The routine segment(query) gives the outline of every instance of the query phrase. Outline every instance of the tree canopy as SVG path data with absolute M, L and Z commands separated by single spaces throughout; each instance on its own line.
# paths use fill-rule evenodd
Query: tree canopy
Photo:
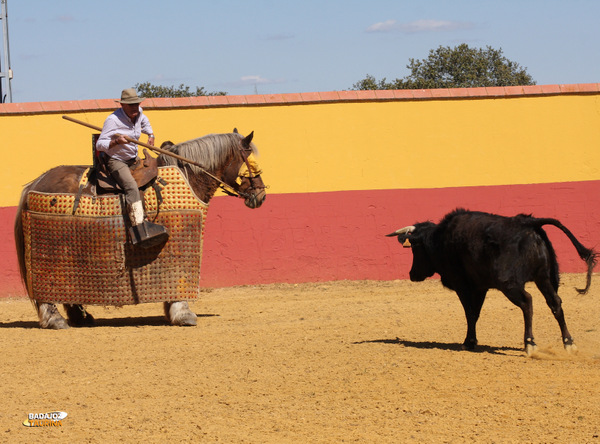
M 430 50 L 428 58 L 423 60 L 410 58 L 407 67 L 410 71 L 409 76 L 389 82 L 384 78 L 378 81 L 371 75 L 353 85 L 352 90 L 394 89 L 420 89 L 443 88 L 501 86 L 532 85 L 537 84 L 527 72 L 525 68 L 503 56 L 502 49 L 496 50 L 489 46 L 484 49 L 480 48 L 472 48 L 465 44 L 461 44 L 453 48 L 441 46 L 434 50 Z
M 190 87 L 180 83 L 179 87 L 172 86 L 168 87 L 166 86 L 154 85 L 149 82 L 138 83 L 134 86 L 139 96 L 146 98 L 166 98 L 200 96 L 223 96 L 228 94 L 221 91 L 209 92 L 204 89 L 204 87 L 196 87 L 195 92 L 190 91 Z

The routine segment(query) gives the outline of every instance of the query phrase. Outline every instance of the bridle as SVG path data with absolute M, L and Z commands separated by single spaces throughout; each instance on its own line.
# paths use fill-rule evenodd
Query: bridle
M 257 185 L 256 180 L 260 175 L 260 171 L 258 171 L 249 158 L 252 154 L 252 147 L 245 148 L 241 143 L 238 148 L 238 149 L 243 161 L 243 163 L 238 172 L 237 178 L 248 177 L 250 185 L 245 191 L 240 191 L 240 186 L 237 182 L 233 185 L 228 184 L 212 175 L 210 176 L 219 181 L 219 187 L 225 194 L 245 199 L 250 198 L 255 195 L 257 191 L 265 190 L 268 187 L 264 185 Z M 234 157 L 233 155 L 229 163 L 225 168 L 225 171 L 231 167 L 234 161 Z M 245 165 L 247 173 L 241 174 L 241 172 L 244 168 Z
M 203 173 L 218 183 L 218 187 L 227 195 L 245 199 L 251 199 L 256 195 L 251 192 L 260 192 L 260 190 L 264 190 L 269 187 L 263 185 L 257 185 L 256 180 L 260 174 L 252 164 L 250 157 L 252 154 L 252 147 L 245 148 L 241 143 L 237 148 L 243 160 L 243 164 L 239 169 L 236 179 L 242 177 L 241 172 L 245 165 L 247 173 L 243 174 L 243 177 L 248 177 L 251 185 L 244 191 L 240 190 L 240 185 L 236 181 L 233 185 L 227 183 L 208 171 L 204 166 L 192 160 L 183 158 L 178 156 L 179 164 L 182 168 L 186 162 L 197 167 L 201 173 Z M 233 155 L 224 170 L 225 171 L 231 168 L 236 156 Z M 181 169 L 185 172 L 185 167 Z

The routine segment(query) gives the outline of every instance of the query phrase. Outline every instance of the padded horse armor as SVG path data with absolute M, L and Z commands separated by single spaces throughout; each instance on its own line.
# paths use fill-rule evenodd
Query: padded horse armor
M 164 185 L 160 192 L 163 200 L 159 207 L 157 193 L 153 188 L 146 189 L 144 199 L 147 215 L 154 221 L 166 227 L 170 234 L 169 241 L 146 248 L 139 248 L 128 242 L 128 223 L 124 216 L 122 195 L 80 195 L 80 201 L 75 208 L 76 194 L 45 193 L 32 191 L 28 194 L 27 209 L 22 213 L 25 244 L 25 259 L 27 266 L 27 284 L 32 298 L 39 302 L 91 305 L 123 305 L 147 302 L 161 302 L 197 298 L 199 294 L 200 269 L 205 218 L 208 206 L 197 197 L 181 171 L 175 167 L 159 167 L 157 183 Z

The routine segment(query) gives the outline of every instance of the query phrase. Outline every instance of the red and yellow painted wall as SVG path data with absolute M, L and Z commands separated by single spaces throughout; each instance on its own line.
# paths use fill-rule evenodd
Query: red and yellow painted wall
M 412 254 L 384 235 L 400 227 L 424 220 L 438 221 L 447 211 L 460 207 L 509 215 L 524 213 L 560 219 L 587 246 L 597 247 L 600 240 L 600 84 L 579 84 L 463 89 L 388 91 L 351 91 L 298 94 L 149 99 L 142 104 L 153 125 L 159 145 L 164 140 L 179 142 L 211 133 L 231 132 L 234 127 L 244 134 L 254 131 L 265 182 L 270 186 L 265 204 L 258 210 L 246 209 L 241 200 L 221 195 L 211 200 L 207 223 L 201 284 L 208 287 L 284 282 L 407 278 Z M 91 130 L 60 118 L 65 114 L 98 126 L 116 106 L 115 100 L 82 101 L 0 104 L 0 145 L 3 155 L 0 189 L 0 295 L 24 294 L 19 278 L 12 229 L 21 187 L 54 165 L 91 163 Z M 585 267 L 564 235 L 551 227 L 547 229 L 564 272 L 583 272 Z

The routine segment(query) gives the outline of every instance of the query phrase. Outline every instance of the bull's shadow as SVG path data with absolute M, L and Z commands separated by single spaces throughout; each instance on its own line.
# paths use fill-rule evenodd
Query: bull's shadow
M 352 344 L 358 344 L 381 343 L 386 344 L 401 345 L 405 347 L 421 349 L 433 349 L 453 351 L 465 351 L 462 344 L 458 343 L 446 343 L 434 341 L 416 341 L 404 340 L 397 337 L 394 339 L 380 339 L 360 341 L 355 342 Z M 486 353 L 503 355 L 507 355 L 507 352 L 519 352 L 524 351 L 520 348 L 510 347 L 498 347 L 486 345 L 476 345 L 475 350 L 469 351 L 473 353 Z

